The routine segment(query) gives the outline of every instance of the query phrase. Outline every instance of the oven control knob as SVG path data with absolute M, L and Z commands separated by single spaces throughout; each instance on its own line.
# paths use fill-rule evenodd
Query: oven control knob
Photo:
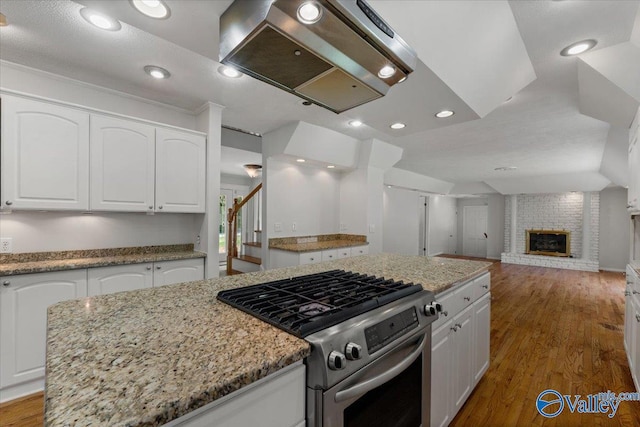
M 346 364 L 346 359 L 345 355 L 341 353 L 336 351 L 332 351 L 328 357 L 328 365 L 331 370 L 340 370 L 345 368 Z
M 359 345 L 355 343 L 350 342 L 346 345 L 345 352 L 346 358 L 350 360 L 356 360 L 361 358 L 362 356 L 362 347 Z
M 437 312 L 442 312 L 442 306 L 440 302 L 434 301 L 432 304 L 435 308 Z
M 423 309 L 423 313 L 427 316 L 432 316 L 436 315 L 437 311 L 436 306 L 435 308 L 434 304 L 426 304 Z

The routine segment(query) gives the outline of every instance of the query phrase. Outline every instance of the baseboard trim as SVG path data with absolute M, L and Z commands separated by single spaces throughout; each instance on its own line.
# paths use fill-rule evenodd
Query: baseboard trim
M 625 273 L 627 271 L 624 269 L 618 269 L 612 268 L 600 267 L 601 272 L 602 271 L 615 272 Z

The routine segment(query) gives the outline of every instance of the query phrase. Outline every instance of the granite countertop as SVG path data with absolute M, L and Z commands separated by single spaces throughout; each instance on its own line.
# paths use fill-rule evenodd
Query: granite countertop
M 298 237 L 275 238 L 269 239 L 269 249 L 275 249 L 293 252 L 307 252 L 367 245 L 366 236 L 362 235 L 340 234 L 331 234 L 329 235 L 308 236 Z
M 0 276 L 69 270 L 94 267 L 98 267 L 175 260 L 207 257 L 205 253 L 194 251 L 193 244 L 134 247 L 85 250 L 12 254 L 0 256 Z
M 45 426 L 86 425 L 133 426 L 156 426 L 177 418 L 308 356 L 310 349 L 306 341 L 295 337 L 217 300 L 218 291 L 285 278 L 335 269 L 341 269 L 422 284 L 425 289 L 440 292 L 484 272 L 492 264 L 483 262 L 384 254 L 377 254 L 297 267 L 279 269 L 202 281 L 87 298 L 59 303 L 49 308 L 46 371 Z

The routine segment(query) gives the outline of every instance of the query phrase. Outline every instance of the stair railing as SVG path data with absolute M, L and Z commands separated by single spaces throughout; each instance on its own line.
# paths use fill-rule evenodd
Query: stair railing
M 227 275 L 233 274 L 233 265 L 232 267 L 233 258 L 238 256 L 237 233 L 237 217 L 243 206 L 251 200 L 262 188 L 262 183 L 259 183 L 242 201 L 238 202 L 238 198 L 234 198 L 233 207 L 228 209 L 227 220 L 227 260 L 226 269 Z

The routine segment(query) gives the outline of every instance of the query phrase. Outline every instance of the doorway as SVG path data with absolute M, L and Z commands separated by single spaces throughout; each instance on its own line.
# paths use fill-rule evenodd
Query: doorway
M 473 257 L 486 258 L 487 254 L 487 232 L 488 210 L 488 206 L 465 206 L 463 212 L 463 255 Z

